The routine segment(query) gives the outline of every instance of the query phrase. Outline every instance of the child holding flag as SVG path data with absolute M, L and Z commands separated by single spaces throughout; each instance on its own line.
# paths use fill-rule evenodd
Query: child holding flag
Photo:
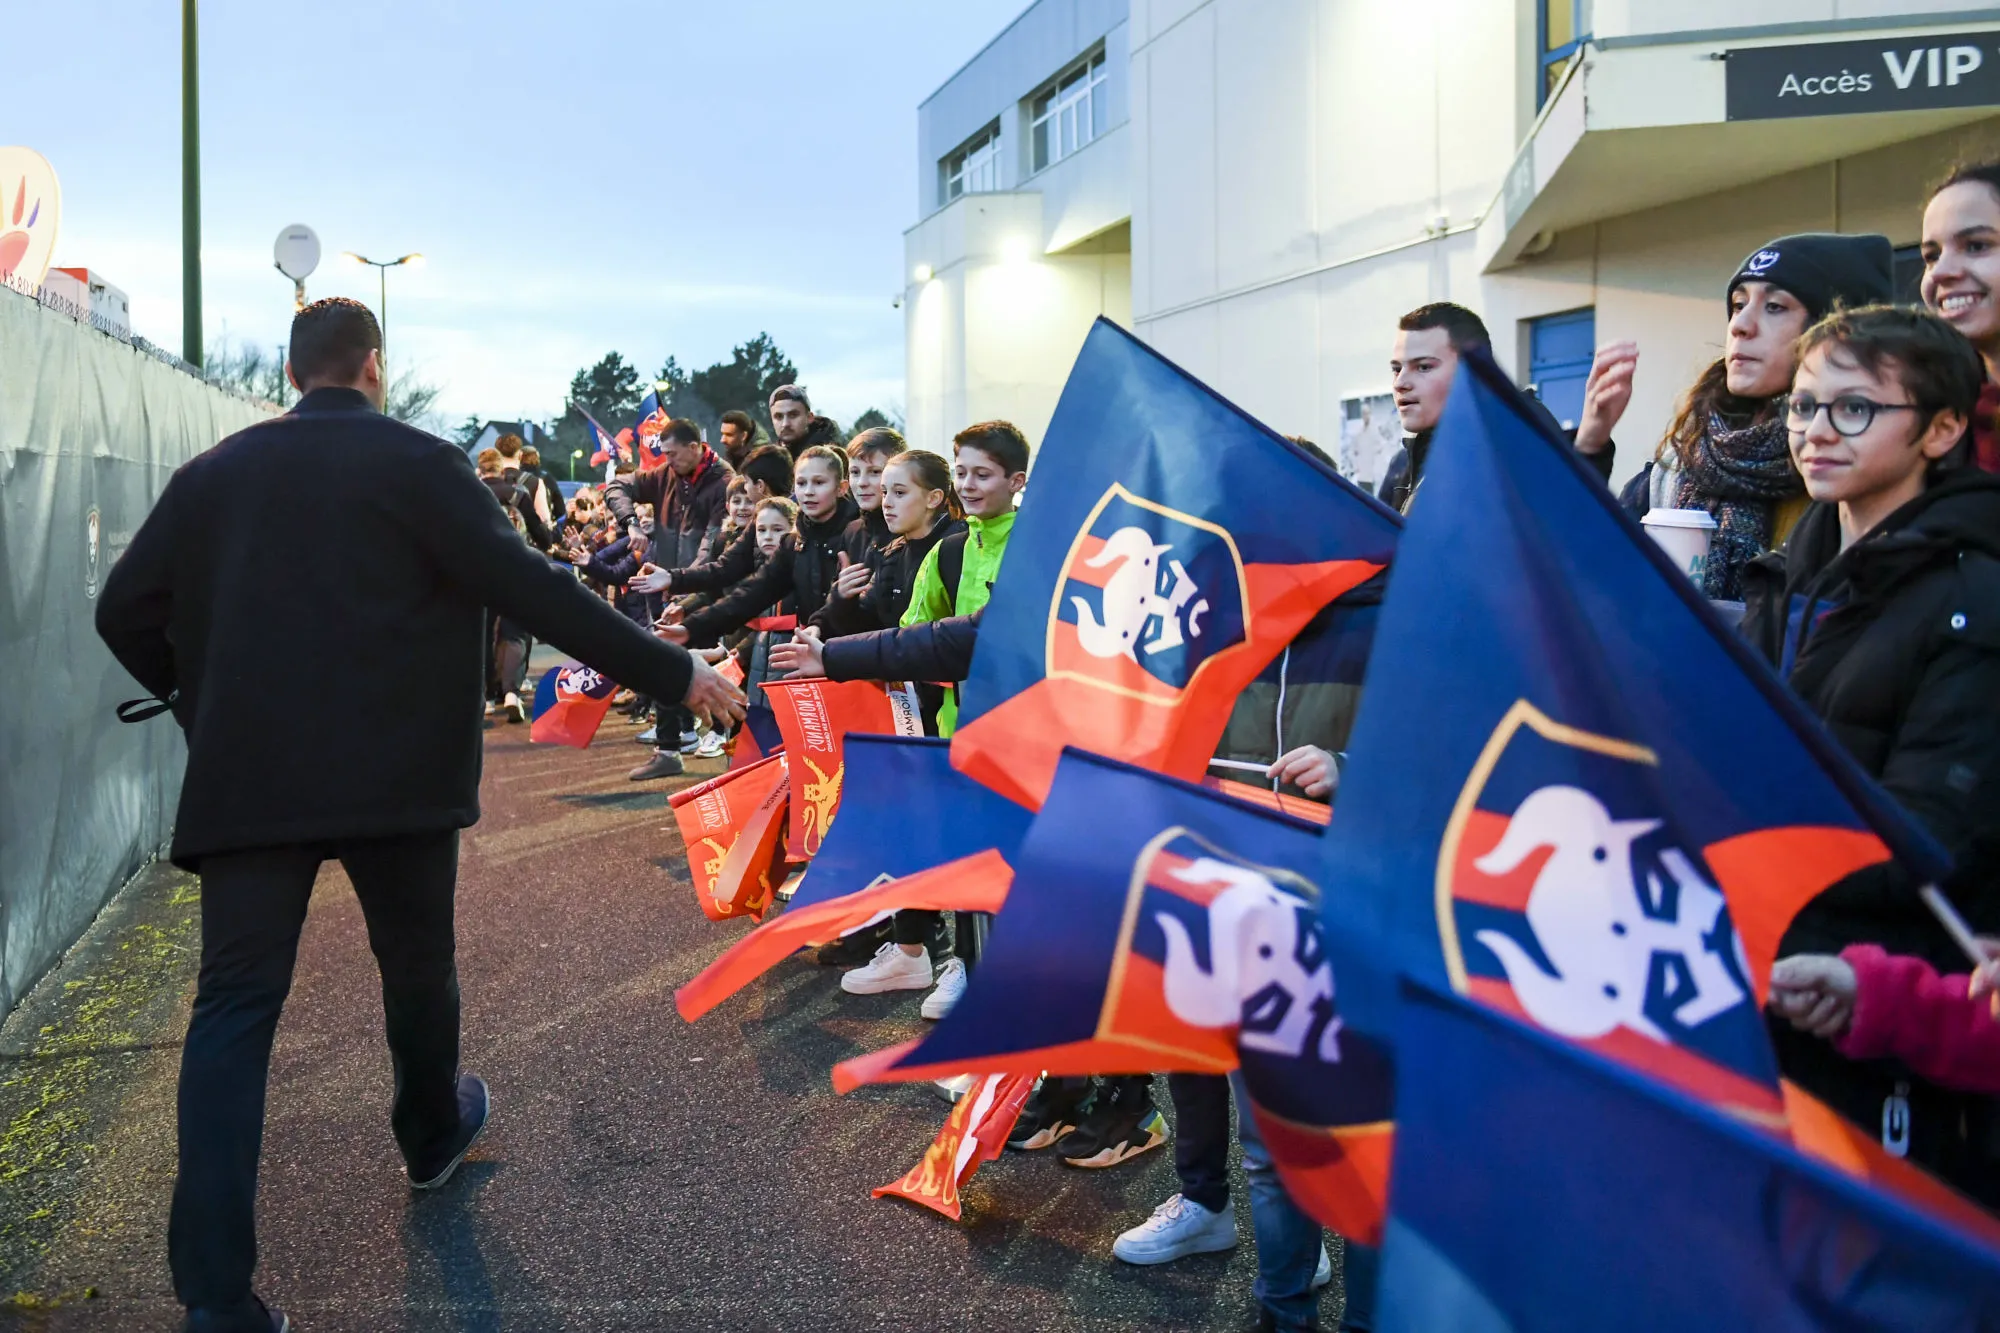
M 1968 428 L 1985 376 L 1974 347 L 1935 313 L 1877 306 L 1829 315 L 1800 340 L 1798 373 L 1784 407 L 1791 453 L 1813 502 L 1784 548 L 1746 565 L 1744 633 L 1870 774 L 1933 834 L 1955 861 L 1955 872 L 1940 884 L 1978 930 L 2000 925 L 2000 608 L 2000 480 L 1968 464 Z M 1774 1024 L 1773 1037 L 1785 1074 L 1858 1125 L 1883 1132 L 1885 1145 L 1966 1190 L 1990 1197 L 1977 1131 L 1985 1109 L 1894 1064 L 1849 1062 L 1823 1040 Z M 1802 909 L 1784 936 L 1780 954 L 1830 954 L 1866 942 L 1943 967 L 1959 960 L 1955 944 L 1916 896 L 1921 885 L 1894 861 L 1881 862 L 1846 876 Z

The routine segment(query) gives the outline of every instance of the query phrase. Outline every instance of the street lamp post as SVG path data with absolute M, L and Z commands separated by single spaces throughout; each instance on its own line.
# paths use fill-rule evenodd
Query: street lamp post
M 386 301 L 386 272 L 388 268 L 419 263 L 424 259 L 422 253 L 411 253 L 392 261 L 373 261 L 352 251 L 344 252 L 344 257 L 355 263 L 377 268 L 380 281 L 379 306 L 383 345 L 381 359 L 385 388 L 389 381 L 386 359 L 387 324 Z
M 584 450 L 578 449 L 572 451 L 569 461 L 569 481 L 576 481 L 575 472 L 576 461 L 584 457 Z
M 202 310 L 202 291 L 200 221 L 198 34 L 197 0 L 184 0 L 182 11 L 183 34 L 182 55 L 182 192 L 183 360 L 199 369 L 204 361 Z

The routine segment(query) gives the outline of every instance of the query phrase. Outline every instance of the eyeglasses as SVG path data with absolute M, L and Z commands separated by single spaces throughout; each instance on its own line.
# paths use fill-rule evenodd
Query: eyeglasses
M 1878 413 L 1897 410 L 1922 411 L 1920 405 L 1908 403 L 1890 404 L 1878 403 L 1857 394 L 1845 394 L 1824 402 L 1815 399 L 1813 395 L 1801 392 L 1789 396 L 1786 405 L 1787 425 L 1792 432 L 1801 434 L 1808 430 L 1821 411 L 1825 411 L 1834 430 L 1843 437 L 1855 437 L 1867 431 Z

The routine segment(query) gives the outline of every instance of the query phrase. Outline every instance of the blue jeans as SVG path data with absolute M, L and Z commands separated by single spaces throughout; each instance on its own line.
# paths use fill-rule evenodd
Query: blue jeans
M 1314 1330 L 1318 1328 L 1318 1297 L 1311 1287 L 1322 1245 L 1321 1226 L 1296 1206 L 1281 1182 L 1255 1122 L 1240 1071 L 1229 1076 L 1238 1111 L 1237 1122 L 1249 1192 L 1257 1252 L 1258 1273 L 1253 1290 L 1260 1305 L 1282 1330 Z

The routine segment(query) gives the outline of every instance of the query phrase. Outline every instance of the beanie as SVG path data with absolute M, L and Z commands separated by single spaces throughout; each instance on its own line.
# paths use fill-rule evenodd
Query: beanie
M 1837 302 L 1849 308 L 1894 301 L 1892 246 L 1886 236 L 1806 233 L 1774 239 L 1746 258 L 1725 289 L 1725 304 L 1739 285 L 1749 281 L 1763 281 L 1784 289 L 1806 306 L 1810 324 L 1824 318 Z

